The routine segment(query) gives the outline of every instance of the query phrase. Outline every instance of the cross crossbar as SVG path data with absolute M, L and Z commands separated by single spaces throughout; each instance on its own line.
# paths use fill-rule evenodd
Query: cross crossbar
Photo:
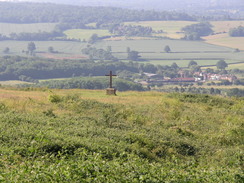
M 109 72 L 111 73 L 104 76 L 110 76 L 110 87 L 108 88 L 113 88 L 112 85 L 112 77 L 114 76 L 118 76 L 117 75 L 113 75 L 112 72 L 112 71 Z

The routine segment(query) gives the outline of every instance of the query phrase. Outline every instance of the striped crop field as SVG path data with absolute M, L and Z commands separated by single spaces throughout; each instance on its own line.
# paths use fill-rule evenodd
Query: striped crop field
M 9 35 L 12 33 L 20 33 L 24 32 L 29 33 L 48 32 L 49 32 L 53 31 L 56 25 L 56 23 L 44 23 L 26 24 L 18 24 L 4 23 L 0 23 L 0 34 L 8 36 Z
M 117 57 L 121 59 L 126 59 L 127 55 L 126 50 L 128 46 L 132 50 L 138 51 L 142 59 L 158 61 L 183 60 L 204 60 L 213 61 L 211 60 L 217 61 L 221 59 L 228 60 L 232 62 L 239 62 L 243 61 L 244 54 L 243 52 L 235 53 L 234 54 L 233 49 L 209 44 L 202 42 L 193 41 L 171 40 L 126 40 L 122 41 L 106 41 L 98 42 L 96 45 L 97 48 L 106 48 L 107 46 L 111 46 L 113 54 Z M 170 53 L 165 53 L 163 48 L 167 45 L 171 46 L 170 47 L 172 52 Z M 213 65 L 216 63 L 214 61 Z

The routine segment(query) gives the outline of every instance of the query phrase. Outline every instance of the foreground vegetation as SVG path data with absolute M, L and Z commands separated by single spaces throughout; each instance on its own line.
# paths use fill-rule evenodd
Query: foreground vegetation
M 106 96 L 104 91 L 72 90 L 51 90 L 39 89 L 39 91 L 8 89 L 1 88 L 0 93 L 0 124 L 1 128 L 0 149 L 0 181 L 5 182 L 209 182 L 243 182 L 243 136 L 244 132 L 243 115 L 244 99 L 213 97 L 206 95 L 174 94 L 165 94 L 153 92 L 138 93 L 132 92 L 118 93 L 118 96 Z

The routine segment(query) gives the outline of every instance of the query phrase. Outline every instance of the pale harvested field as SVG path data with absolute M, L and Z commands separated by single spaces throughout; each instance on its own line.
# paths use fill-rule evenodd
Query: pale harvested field
M 230 37 L 229 34 L 230 29 L 235 28 L 236 28 L 239 26 L 244 26 L 244 21 L 211 21 L 213 22 L 209 22 L 214 26 L 212 28 L 216 34 L 217 35 L 212 35 L 205 37 L 204 38 L 207 43 L 213 44 L 221 46 L 229 47 L 235 49 L 237 48 L 241 50 L 244 50 L 244 37 Z
M 230 32 L 228 31 L 232 28 L 235 28 L 239 26 L 244 26 L 244 21 L 211 21 L 213 22 L 209 22 L 213 25 L 212 30 L 213 28 L 214 32 Z
M 206 43 L 222 46 L 223 46 L 235 49 L 244 50 L 244 37 L 230 37 L 228 33 L 225 33 L 221 34 L 213 35 L 205 37 L 204 38 Z

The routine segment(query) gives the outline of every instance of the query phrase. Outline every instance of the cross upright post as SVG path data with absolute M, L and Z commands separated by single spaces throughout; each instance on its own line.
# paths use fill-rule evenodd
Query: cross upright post
M 112 83 L 112 78 L 113 76 L 117 76 L 118 75 L 114 75 L 112 72 L 111 70 L 110 73 L 104 76 L 109 76 L 110 77 L 110 81 L 109 88 L 106 89 L 107 96 L 108 95 L 116 95 L 116 90 L 117 89 L 113 88 Z
M 112 77 L 114 76 L 118 76 L 117 75 L 113 75 L 112 72 L 112 71 L 109 72 L 111 73 L 104 76 L 110 76 L 110 83 L 109 88 L 113 88 L 112 85 Z

